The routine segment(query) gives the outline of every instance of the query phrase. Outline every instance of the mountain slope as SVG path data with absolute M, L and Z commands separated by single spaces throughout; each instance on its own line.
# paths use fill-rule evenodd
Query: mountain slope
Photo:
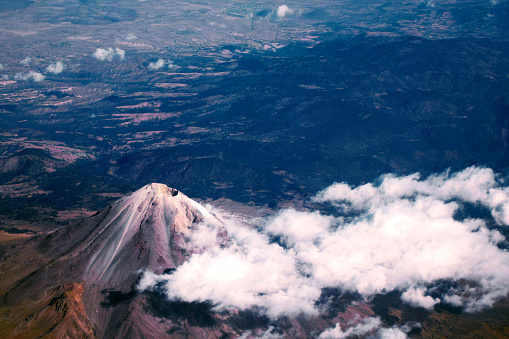
M 183 194 L 162 184 L 150 184 L 122 199 L 88 219 L 74 225 L 31 239 L 28 243 L 12 248 L 9 255 L 3 258 L 2 267 L 5 278 L 0 283 L 1 291 L 7 291 L 1 298 L 0 307 L 4 314 L 1 321 L 2 328 L 11 328 L 11 335 L 38 333 L 48 333 L 64 320 L 70 306 L 72 312 L 87 313 L 86 322 L 92 321 L 97 336 L 110 335 L 120 329 L 119 325 L 144 328 L 143 316 L 133 318 L 129 324 L 125 320 L 142 300 L 135 295 L 135 287 L 142 270 L 149 270 L 160 273 L 180 265 L 190 254 L 186 240 L 193 226 L 205 221 L 221 228 L 221 222 L 198 204 Z M 54 308 L 55 298 L 63 298 L 63 294 L 47 299 L 49 295 L 69 284 L 83 286 L 83 299 L 63 308 Z M 55 321 L 31 322 L 34 312 L 47 312 L 52 311 L 50 318 Z M 224 229 L 217 234 L 217 241 L 223 243 L 227 240 Z M 16 272 L 21 267 L 26 267 L 25 277 L 13 283 L 21 274 Z M 31 260 L 36 260 L 37 264 L 27 265 Z M 16 308 L 22 299 L 23 308 Z M 23 319 L 22 324 L 11 325 Z

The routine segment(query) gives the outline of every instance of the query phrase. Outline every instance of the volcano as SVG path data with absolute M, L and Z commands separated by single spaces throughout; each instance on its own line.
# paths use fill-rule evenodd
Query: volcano
M 152 314 L 141 310 L 151 297 L 135 295 L 136 283 L 144 270 L 160 273 L 174 269 L 185 261 L 193 251 L 188 248 L 188 237 L 191 229 L 201 223 L 213 224 L 218 229 L 217 242 L 223 244 L 227 237 L 221 221 L 211 214 L 202 206 L 176 190 L 161 184 L 150 184 L 109 206 L 90 218 L 68 227 L 33 238 L 27 243 L 10 249 L 2 254 L 1 302 L 4 313 L 1 326 L 8 337 L 35 337 L 47 335 L 59 337 L 63 334 L 69 336 L 94 337 L 134 335 L 142 337 L 149 337 L 158 333 L 158 328 L 165 328 L 150 320 Z

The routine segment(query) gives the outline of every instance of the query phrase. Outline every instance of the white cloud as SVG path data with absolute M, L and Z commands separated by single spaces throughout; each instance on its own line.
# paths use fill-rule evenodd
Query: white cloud
M 190 302 L 195 301 L 211 301 L 218 305 L 216 309 L 226 309 L 230 307 L 236 307 L 244 309 L 255 307 L 264 308 L 269 316 L 274 318 L 287 314 L 296 315 L 300 313 L 316 314 L 314 307 L 314 300 L 320 296 L 320 289 L 306 283 L 296 267 L 294 252 L 288 251 L 276 244 L 270 244 L 267 236 L 254 230 L 239 226 L 233 223 L 226 223 L 226 228 L 232 244 L 224 249 L 214 248 L 207 252 L 196 255 L 177 269 L 173 274 L 157 276 L 149 272 L 145 273 L 138 287 L 142 290 L 149 288 L 159 282 L 164 281 L 166 293 L 170 299 L 179 299 Z
M 275 327 L 271 326 L 265 331 L 261 331 L 259 330 L 254 333 L 251 331 L 245 331 L 242 335 L 237 338 L 240 339 L 245 339 L 249 338 L 264 339 L 280 339 L 284 338 L 284 335 L 278 334 L 280 333 L 275 332 Z
M 202 253 L 213 248 L 223 245 L 222 244 L 220 236 L 222 233 L 222 225 L 219 225 L 207 223 L 200 223 L 193 230 L 189 235 L 189 242 L 188 240 L 189 247 L 193 253 Z
M 319 339 L 333 339 L 348 338 L 354 336 L 363 336 L 378 329 L 381 324 L 381 320 L 377 317 L 372 317 L 368 318 L 364 318 L 362 323 L 356 325 L 349 328 L 345 331 L 342 331 L 339 323 L 333 328 L 326 330 L 320 334 Z
M 65 67 L 65 65 L 60 61 L 56 61 L 58 62 L 49 65 L 46 69 L 46 71 L 50 73 L 57 74 L 61 73 Z
M 418 288 L 410 288 L 402 294 L 401 298 L 408 303 L 415 306 L 419 306 L 428 309 L 432 310 L 435 304 L 439 302 L 439 299 L 435 299 L 430 296 L 425 296 L 426 289 L 423 286 Z
M 151 70 L 158 70 L 163 67 L 164 67 L 165 61 L 164 59 L 158 59 L 157 62 L 153 62 L 149 63 L 148 68 Z
M 132 33 L 128 33 L 125 38 L 126 41 L 132 41 L 137 39 L 137 36 Z
M 324 285 L 338 285 L 368 295 L 396 289 L 403 290 L 404 300 L 430 309 L 432 302 L 439 302 L 425 295 L 423 287 L 441 279 L 463 279 L 479 282 L 481 286 L 475 287 L 476 293 L 483 294 L 481 298 L 466 298 L 466 291 L 450 291 L 450 295 L 459 294 L 464 295 L 463 303 L 469 311 L 492 305 L 494 299 L 509 293 L 509 267 L 507 251 L 500 250 L 496 244 L 504 239 L 498 231 L 488 229 L 483 220 L 475 219 L 456 220 L 454 216 L 464 202 L 475 203 L 489 207 L 494 206 L 500 210 L 491 213 L 500 223 L 507 214 L 507 208 L 501 203 L 507 195 L 507 189 L 499 187 L 491 170 L 479 168 L 469 168 L 463 171 L 450 175 L 446 173 L 420 180 L 418 175 L 403 177 L 385 176 L 379 186 L 368 184 L 353 189 L 345 184 L 335 184 L 317 195 L 316 201 L 331 201 L 340 209 L 357 212 L 358 216 L 348 223 L 341 225 L 336 232 L 327 236 L 320 245 L 299 253 L 303 260 L 309 261 L 313 268 L 312 275 Z
M 222 23 L 212 22 L 208 22 L 208 25 L 212 27 L 227 28 L 227 25 Z
M 107 49 L 98 48 L 93 54 L 94 57 L 99 60 L 104 61 L 112 61 L 117 55 L 120 60 L 124 60 L 125 58 L 125 51 L 121 49 L 117 48 L 113 49 L 114 48 L 110 47 Z
M 404 332 L 400 329 L 396 327 L 391 327 L 393 328 L 384 328 L 380 329 L 377 333 L 376 338 L 383 339 L 403 339 L 408 338 L 405 332 Z
M 0 70 L 4 70 L 4 67 L 1 63 L 0 66 Z
M 14 80 L 23 80 L 25 81 L 32 80 L 35 82 L 42 82 L 45 78 L 46 77 L 42 74 L 38 72 L 32 71 L 28 72 L 30 73 L 18 73 L 14 76 Z
M 295 12 L 286 5 L 283 5 L 279 6 L 276 13 L 277 13 L 278 18 L 282 18 L 286 16 L 288 14 L 293 14 L 291 13 Z
M 318 194 L 314 199 L 319 202 L 330 201 L 346 209 L 352 208 L 356 210 L 360 210 L 401 199 L 405 199 L 417 196 L 426 196 L 445 201 L 456 199 L 473 204 L 480 204 L 491 209 L 493 216 L 500 225 L 509 225 L 509 188 L 500 186 L 492 170 L 487 168 L 471 167 L 451 175 L 447 172 L 431 176 L 425 180 L 420 180 L 419 173 L 403 177 L 396 177 L 392 175 L 386 175 L 382 177 L 383 181 L 377 188 L 371 184 L 366 184 L 353 189 L 345 183 L 336 183 Z
M 32 59 L 29 57 L 27 57 L 23 59 L 20 62 L 20 64 L 24 65 L 28 65 L 31 61 Z
M 340 212 L 346 212 L 343 217 L 334 217 L 312 212 L 285 210 L 268 220 L 258 222 L 259 229 L 247 228 L 231 220 L 225 225 L 231 242 L 225 247 L 215 246 L 207 241 L 213 233 L 208 227 L 198 227 L 191 236 L 202 252 L 194 255 L 171 275 L 156 275 L 146 271 L 140 284 L 139 289 L 150 289 L 158 282 L 163 284 L 168 298 L 189 301 L 211 301 L 217 309 L 240 308 L 256 308 L 273 318 L 302 313 L 315 315 L 319 312 L 315 305 L 322 288 L 333 287 L 356 292 L 367 298 L 376 294 L 397 290 L 402 292 L 402 300 L 412 305 L 431 309 L 437 302 L 447 302 L 464 307 L 466 311 L 474 311 L 491 306 L 493 302 L 509 293 L 509 252 L 496 246 L 506 239 L 495 229 L 489 229 L 484 220 L 473 218 L 460 218 L 458 212 L 466 204 L 471 204 L 471 208 L 490 208 L 494 219 L 503 227 L 507 224 L 509 193 L 490 169 L 472 167 L 457 173 L 444 173 L 421 179 L 418 174 L 402 177 L 387 175 L 381 178 L 379 185 L 369 184 L 353 188 L 345 184 L 335 184 L 315 196 L 315 201 L 329 203 Z M 430 295 L 436 283 L 463 280 L 456 288 L 450 287 L 441 295 Z M 398 328 L 380 330 L 377 334 L 382 337 L 397 337 L 404 333 Z M 270 241 L 270 235 L 284 240 L 285 246 Z
M 316 239 L 327 232 L 332 223 L 334 218 L 322 215 L 317 212 L 300 212 L 292 209 L 281 211 L 266 227 L 266 231 L 272 234 L 283 236 L 287 243 L 293 246 L 302 242 L 312 241 Z
M 412 329 L 409 325 L 404 325 L 401 329 L 395 326 L 388 328 L 381 327 L 382 323 L 379 317 L 369 317 L 362 320 L 362 322 L 349 328 L 345 331 L 342 330 L 338 322 L 335 327 L 326 330 L 320 334 L 319 339 L 336 339 L 356 337 L 365 337 L 381 339 L 403 339 L 407 338 L 406 332 Z M 369 335 L 373 333 L 375 335 Z
M 168 68 L 172 68 L 176 67 L 171 60 L 158 59 L 156 62 L 153 62 L 149 63 L 148 68 L 151 70 L 158 70 L 162 68 L 166 65 Z
M 125 58 L 125 51 L 119 48 L 115 48 L 115 49 L 116 54 L 121 58 L 119 59 L 124 60 Z
M 129 33 L 121 37 L 115 39 L 116 43 L 120 43 L 129 42 L 136 40 L 138 37 L 132 33 Z
M 112 61 L 115 54 L 113 48 L 110 47 L 108 50 L 99 48 L 94 52 L 93 56 L 97 59 L 103 61 L 105 60 Z

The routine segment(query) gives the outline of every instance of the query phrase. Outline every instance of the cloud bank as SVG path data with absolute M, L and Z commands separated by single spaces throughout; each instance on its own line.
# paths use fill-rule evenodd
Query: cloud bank
M 505 248 L 506 240 L 499 230 L 509 224 L 508 206 L 509 190 L 491 169 L 472 167 L 457 173 L 443 173 L 423 179 L 417 174 L 401 177 L 390 175 L 383 176 L 377 183 L 353 187 L 343 183 L 334 184 L 316 195 L 314 201 L 334 207 L 340 217 L 288 209 L 267 220 L 259 220 L 255 228 L 245 227 L 231 218 L 225 224 L 231 244 L 223 248 L 215 246 L 195 255 L 171 274 L 156 275 L 145 271 L 139 286 L 140 290 L 162 288 L 170 300 L 212 302 L 217 309 L 242 308 L 254 308 L 273 318 L 300 314 L 317 315 L 321 309 L 316 304 L 323 288 L 332 287 L 357 292 L 365 298 L 394 291 L 400 291 L 402 300 L 410 305 L 432 309 L 436 303 L 443 302 L 462 307 L 469 312 L 489 307 L 499 298 L 509 294 L 509 253 Z M 379 329 L 378 335 L 400 336 L 402 332 L 398 328 Z M 470 210 L 487 211 L 485 220 L 468 216 Z M 340 333 L 365 330 L 371 323 L 343 332 L 340 327 L 330 330 Z M 206 226 L 195 230 L 195 239 L 206 238 Z M 446 283 L 461 280 L 461 284 Z
M 471 167 L 451 175 L 447 172 L 431 176 L 425 180 L 421 180 L 418 173 L 404 177 L 396 177 L 392 175 L 383 175 L 381 184 L 376 187 L 372 184 L 363 185 L 353 189 L 345 183 L 336 183 L 318 194 L 313 200 L 323 202 L 329 201 L 344 209 L 365 210 L 379 206 L 383 206 L 403 199 L 424 198 L 446 201 L 456 200 L 462 202 L 481 205 L 491 210 L 493 216 L 499 225 L 509 225 L 509 187 L 503 187 L 497 180 L 495 175 L 491 169 L 485 168 Z
M 308 285 L 299 271 L 294 253 L 286 250 L 277 244 L 270 243 L 268 236 L 253 229 L 242 227 L 233 222 L 226 222 L 225 227 L 230 238 L 234 240 L 232 244 L 225 248 L 213 248 L 209 251 L 194 256 L 180 267 L 172 275 L 156 275 L 147 271 L 142 278 L 139 286 L 140 290 L 149 289 L 157 284 L 164 283 L 167 296 L 171 299 L 178 299 L 191 302 L 198 300 L 219 303 L 218 309 L 224 309 L 234 307 L 245 309 L 254 307 L 263 308 L 268 315 L 275 318 L 281 315 L 296 315 L 300 313 L 318 314 L 313 305 L 314 300 L 320 296 L 320 288 Z
M 46 68 L 46 71 L 50 73 L 57 74 L 61 73 L 65 67 L 65 66 L 62 61 L 58 61 L 58 62 L 51 64 Z
M 119 48 L 114 48 L 110 47 L 107 49 L 98 48 L 93 54 L 94 57 L 99 60 L 104 61 L 113 61 L 114 58 L 117 57 L 121 60 L 125 60 L 125 51 Z

